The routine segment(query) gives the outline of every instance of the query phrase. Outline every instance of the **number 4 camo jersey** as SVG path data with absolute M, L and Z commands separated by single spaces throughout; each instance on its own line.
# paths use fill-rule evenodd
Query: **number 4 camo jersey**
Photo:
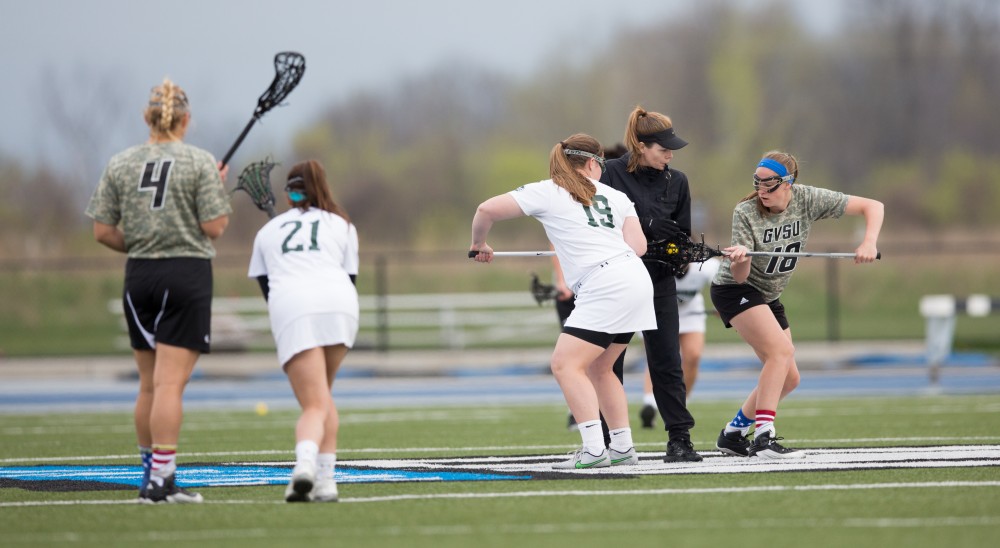
M 85 211 L 87 216 L 101 223 L 120 227 L 124 233 L 127 253 L 130 258 L 153 259 L 184 257 L 212 259 L 215 254 L 211 241 L 200 229 L 200 224 L 231 213 L 231 207 L 220 176 L 216 161 L 209 152 L 179 141 L 162 143 L 147 143 L 129 148 L 111 158 Z

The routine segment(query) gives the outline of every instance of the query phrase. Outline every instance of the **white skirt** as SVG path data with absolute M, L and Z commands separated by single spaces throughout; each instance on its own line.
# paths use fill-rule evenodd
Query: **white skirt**
M 348 314 L 336 313 L 306 315 L 296 319 L 285 327 L 281 334 L 274 334 L 279 362 L 283 366 L 293 357 L 299 353 L 313 348 L 343 344 L 349 348 L 353 347 L 358 330 L 358 319 Z
M 653 287 L 647 270 L 640 259 L 633 253 L 627 253 L 606 262 L 587 273 L 575 288 L 576 297 L 574 309 L 565 322 L 565 326 L 612 334 L 636 332 L 657 328 L 653 303 Z
M 705 311 L 702 297 L 699 293 L 694 300 L 680 304 L 678 309 L 679 317 L 679 334 L 697 332 L 704 333 L 706 330 L 706 323 L 707 315 Z

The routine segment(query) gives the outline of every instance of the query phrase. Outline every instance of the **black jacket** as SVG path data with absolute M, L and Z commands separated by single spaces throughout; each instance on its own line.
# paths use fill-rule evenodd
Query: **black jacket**
M 630 154 L 627 153 L 621 157 L 607 161 L 606 170 L 600 181 L 626 194 L 632 201 L 641 220 L 656 219 L 669 219 L 675 221 L 680 229 L 690 237 L 691 231 L 691 200 L 688 180 L 684 173 L 669 167 L 662 171 L 639 166 L 633 174 L 626 170 Z M 676 290 L 674 276 L 659 263 L 645 262 L 654 285 L 655 294 L 659 296 L 665 292 L 673 294 Z

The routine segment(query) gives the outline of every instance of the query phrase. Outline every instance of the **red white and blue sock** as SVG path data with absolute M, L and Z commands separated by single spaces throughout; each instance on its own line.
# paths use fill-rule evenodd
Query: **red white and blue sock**
M 172 475 L 176 469 L 176 461 L 177 445 L 161 445 L 153 444 L 150 481 L 163 485 L 164 480 Z
M 768 432 L 773 439 L 774 436 L 774 422 L 776 414 L 776 411 L 759 409 L 756 412 L 755 437 L 758 437 Z
M 731 433 L 736 431 L 740 431 L 742 436 L 746 436 L 749 432 L 750 427 L 755 423 L 753 421 L 744 415 L 742 408 L 740 408 L 734 418 L 725 428 L 725 433 Z
M 141 460 L 143 473 L 140 485 L 140 490 L 145 490 L 149 482 L 152 463 L 153 451 L 151 447 L 141 446 L 138 447 Z

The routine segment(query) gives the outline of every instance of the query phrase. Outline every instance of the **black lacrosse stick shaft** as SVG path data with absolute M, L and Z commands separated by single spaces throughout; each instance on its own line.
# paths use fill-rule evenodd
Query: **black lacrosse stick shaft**
M 257 119 L 255 115 L 248 123 L 224 157 L 221 162 L 223 166 L 227 165 L 233 155 L 248 134 Z
M 274 59 L 276 74 L 269 87 L 259 98 L 252 117 L 234 143 L 223 158 L 222 165 L 227 165 L 232 156 L 241 144 L 255 123 L 259 119 L 267 112 L 279 104 L 299 84 L 305 69 L 305 58 L 297 52 L 279 52 Z

